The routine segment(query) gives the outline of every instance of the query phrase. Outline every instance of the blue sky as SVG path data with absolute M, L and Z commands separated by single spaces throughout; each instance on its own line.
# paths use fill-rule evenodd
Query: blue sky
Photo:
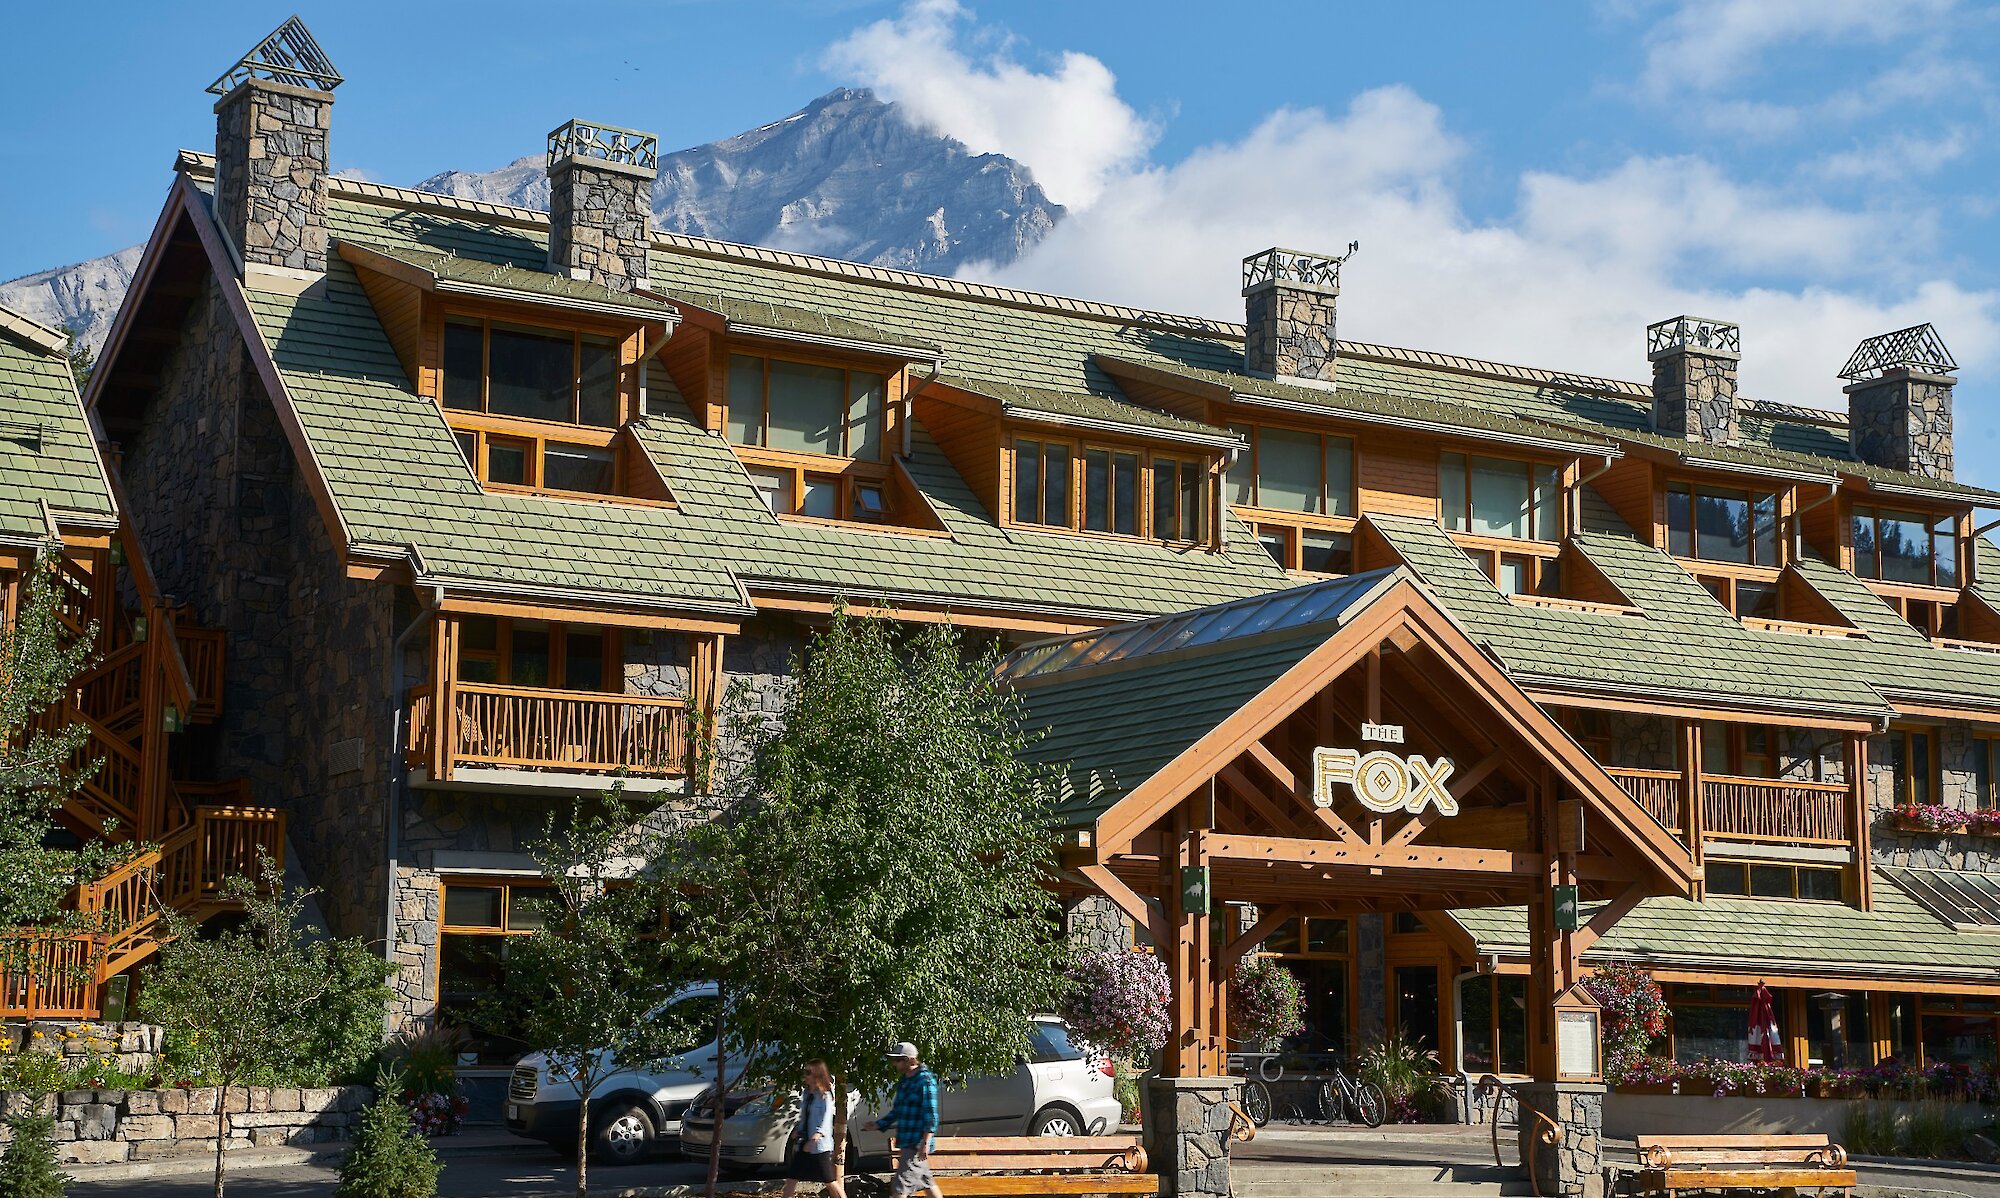
M 1236 259 L 1269 243 L 1336 249 L 1360 239 L 1341 306 L 1344 336 L 1643 378 L 1642 325 L 1688 309 L 1745 325 L 1745 389 L 1755 396 L 1838 407 L 1837 368 L 1859 336 L 1932 319 L 1962 361 L 1960 473 L 2000 482 L 1983 464 L 2000 442 L 2000 302 L 1995 143 L 2000 8 L 1943 0 L 1620 0 L 1567 4 L 1199 4 L 1189 0 L 602 3 L 343 3 L 300 10 L 347 79 L 334 110 L 334 165 L 398 184 L 447 168 L 488 169 L 535 150 L 546 129 L 575 114 L 656 129 L 667 146 L 695 145 L 777 118 L 836 85 L 867 85 L 903 102 L 913 120 L 1024 161 L 1073 215 L 1037 253 L 979 276 L 1154 307 L 1233 315 Z M 141 241 L 159 208 L 174 148 L 213 143 L 208 82 L 294 7 L 293 3 L 35 5 L 12 15 L 15 51 L 0 84 L 0 279 Z

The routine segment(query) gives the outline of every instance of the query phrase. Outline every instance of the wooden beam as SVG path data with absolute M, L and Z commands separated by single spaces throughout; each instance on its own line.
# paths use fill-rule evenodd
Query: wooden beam
M 1229 791 L 1237 796 L 1270 824 L 1280 834 L 1305 835 L 1309 828 L 1269 799 L 1239 768 L 1232 764 L 1219 771 L 1217 777 Z
M 1103 864 L 1086 864 L 1075 870 L 1093 885 L 1139 927 L 1145 929 L 1156 948 L 1166 945 L 1168 940 L 1166 917 L 1159 900 L 1141 896 Z
M 1448 789 L 1455 800 L 1462 800 L 1498 768 L 1505 756 L 1496 750 L 1489 753 L 1470 769 L 1453 780 Z M 1386 847 L 1400 847 L 1413 842 L 1441 815 L 1436 807 L 1427 807 L 1424 811 L 1409 819 L 1386 843 Z
M 1296 917 L 1297 908 L 1291 905 L 1261 907 L 1259 918 L 1253 926 L 1230 941 L 1223 953 L 1224 962 L 1231 968 L 1252 948 L 1266 939 L 1287 920 Z
M 1347 866 L 1375 869 L 1405 869 L 1498 874 L 1528 877 L 1538 876 L 1544 865 L 1542 854 L 1479 848 L 1365 845 L 1320 840 L 1216 835 L 1207 838 L 1206 851 L 1211 859 L 1312 867 Z
M 1575 950 L 1579 955 L 1587 951 L 1623 917 L 1631 912 L 1646 895 L 1646 888 L 1641 884 L 1635 883 L 1598 910 L 1588 922 L 1573 935 L 1572 940 Z

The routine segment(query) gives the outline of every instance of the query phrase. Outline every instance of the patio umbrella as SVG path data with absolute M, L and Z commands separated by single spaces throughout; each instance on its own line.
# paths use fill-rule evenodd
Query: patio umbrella
M 1750 1061 L 1758 1063 L 1776 1063 L 1783 1057 L 1779 1031 L 1775 1016 L 1773 996 L 1764 983 L 1760 980 L 1752 997 L 1749 1013 L 1748 1052 Z

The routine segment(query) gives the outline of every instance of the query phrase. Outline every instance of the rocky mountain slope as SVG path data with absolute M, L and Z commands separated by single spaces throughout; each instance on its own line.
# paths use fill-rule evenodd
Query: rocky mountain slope
M 1063 213 L 1047 198 L 1024 166 L 1002 155 L 972 155 L 958 141 L 918 129 L 866 90 L 840 89 L 821 97 L 792 115 L 731 138 L 661 156 L 654 201 L 655 227 L 665 230 L 828 255 L 872 264 L 949 274 L 968 261 L 1011 262 L 1043 238 Z M 101 345 L 139 259 L 138 246 L 0 284 L 0 302 L 49 325 L 74 328 L 93 346 Z M 546 209 L 547 185 L 539 152 L 489 172 L 445 171 L 416 185 L 423 190 L 505 204 Z

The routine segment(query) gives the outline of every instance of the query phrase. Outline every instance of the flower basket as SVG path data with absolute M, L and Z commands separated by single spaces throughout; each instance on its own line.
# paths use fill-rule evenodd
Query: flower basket
M 1973 813 L 1941 804 L 1919 804 L 1894 807 L 1886 817 L 1887 825 L 1896 830 L 1925 834 L 1965 833 L 1971 829 Z

